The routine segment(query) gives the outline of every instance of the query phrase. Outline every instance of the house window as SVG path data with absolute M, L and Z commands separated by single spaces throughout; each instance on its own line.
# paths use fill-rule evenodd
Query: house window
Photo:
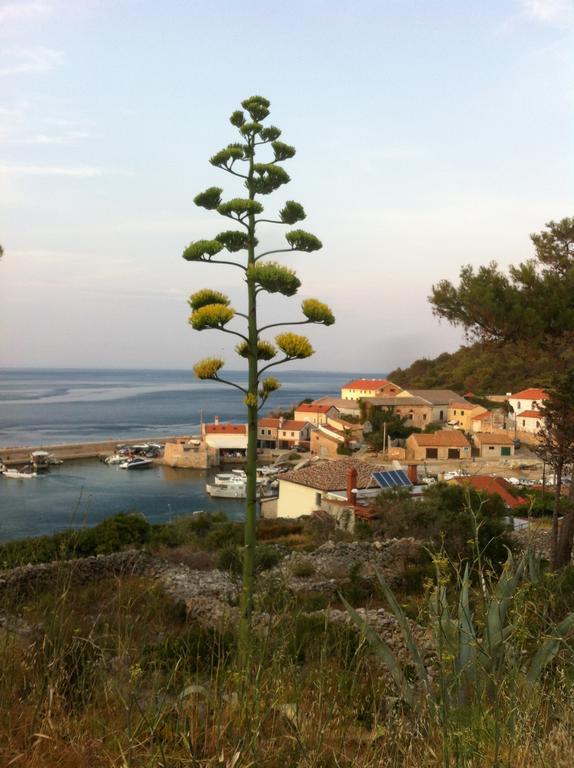
M 317 493 L 319 492 L 315 493 L 315 507 L 317 508 L 321 506 L 321 501 L 322 497 L 321 493 Z
M 444 420 L 444 412 L 441 410 L 439 413 L 439 420 L 442 421 Z
M 538 421 L 536 421 L 536 428 L 539 429 L 540 427 L 540 422 Z
M 526 421 L 524 418 L 522 421 L 522 426 L 525 427 L 526 425 Z
M 453 412 L 454 415 L 456 415 L 456 408 Z
M 465 414 L 464 410 L 461 410 L 460 415 L 464 416 L 464 412 Z
M 427 414 L 425 413 L 422 415 L 423 421 L 426 421 L 427 417 Z
M 271 429 L 268 429 L 267 432 L 268 435 L 270 436 L 272 434 Z
M 488 446 L 488 450 L 490 451 L 494 451 L 495 450 L 494 446 L 490 445 L 492 446 Z
M 521 403 L 519 400 L 517 403 L 517 410 L 520 411 L 521 409 Z
M 291 432 L 291 437 L 294 437 L 295 435 L 295 433 L 293 432 Z

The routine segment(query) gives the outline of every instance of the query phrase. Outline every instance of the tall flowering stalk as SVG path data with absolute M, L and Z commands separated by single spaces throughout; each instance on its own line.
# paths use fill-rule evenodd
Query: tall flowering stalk
M 218 213 L 240 228 L 222 231 L 214 239 L 191 242 L 184 251 L 183 258 L 190 261 L 230 265 L 240 269 L 246 286 L 246 312 L 240 312 L 231 307 L 229 298 L 217 290 L 202 289 L 192 295 L 189 302 L 192 311 L 189 321 L 195 330 L 215 329 L 238 337 L 236 353 L 247 361 L 248 373 L 247 388 L 229 381 L 220 375 L 225 361 L 215 357 L 204 359 L 193 367 L 198 378 L 219 381 L 239 389 L 244 395 L 248 428 L 246 509 L 239 642 L 241 655 L 246 659 L 250 648 L 256 537 L 256 473 L 258 412 L 270 395 L 281 386 L 277 379 L 266 374 L 271 367 L 311 356 L 315 351 L 307 337 L 291 332 L 278 333 L 272 342 L 261 335 L 278 326 L 313 324 L 332 325 L 335 320 L 329 307 L 316 299 L 306 298 L 301 305 L 303 319 L 273 323 L 259 327 L 257 323 L 258 296 L 263 293 L 291 296 L 296 294 L 301 284 L 293 269 L 265 258 L 279 253 L 314 252 L 323 246 L 316 236 L 300 229 L 291 229 L 285 233 L 286 247 L 272 250 L 258 250 L 257 228 L 262 223 L 293 226 L 305 218 L 304 206 L 294 201 L 286 201 L 276 217 L 266 218 L 259 198 L 271 194 L 291 180 L 281 163 L 295 156 L 295 148 L 280 141 L 281 132 L 276 126 L 263 124 L 269 114 L 270 101 L 260 96 L 253 96 L 241 102 L 243 109 L 233 112 L 229 121 L 238 130 L 239 140 L 216 153 L 210 160 L 212 165 L 242 180 L 247 196 L 224 200 L 222 188 L 211 187 L 195 197 L 194 204 Z

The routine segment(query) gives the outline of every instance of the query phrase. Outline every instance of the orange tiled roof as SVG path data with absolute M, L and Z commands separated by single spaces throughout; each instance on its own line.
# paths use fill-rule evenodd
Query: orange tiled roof
M 544 389 L 538 388 L 527 388 L 511 395 L 512 399 L 516 399 L 535 400 L 540 401 L 548 399 L 549 395 Z
M 205 434 L 246 434 L 247 430 L 246 425 L 242 424 L 231 424 L 205 424 Z
M 280 430 L 295 431 L 300 431 L 306 426 L 307 422 L 302 421 L 288 420 L 284 420 L 282 425 L 278 427 Z
M 280 422 L 280 418 L 265 417 L 267 418 L 262 418 L 258 420 L 258 427 L 278 428 Z
M 304 403 L 299 405 L 295 408 L 295 412 L 312 413 L 326 413 L 334 406 L 314 403 Z
M 509 436 L 505 434 L 497 433 L 477 433 L 475 436 L 475 440 L 480 444 L 487 444 L 509 446 L 513 444 L 513 439 Z
M 377 390 L 393 383 L 385 379 L 356 379 L 344 385 L 342 389 Z
M 529 411 L 524 411 L 519 413 L 516 418 L 531 418 L 540 419 L 542 418 L 542 414 L 540 411 L 536 410 L 527 410 Z
M 517 497 L 513 496 L 510 490 L 511 486 L 503 477 L 494 477 L 483 475 L 477 475 L 469 478 L 456 478 L 456 482 L 460 484 L 469 484 L 477 490 L 485 492 L 491 495 L 496 495 L 500 496 L 508 508 L 513 509 L 516 507 L 527 503 L 527 500 L 522 497 Z
M 417 443 L 419 447 L 471 447 L 464 434 L 458 430 L 441 430 L 434 433 L 416 433 L 411 436 Z

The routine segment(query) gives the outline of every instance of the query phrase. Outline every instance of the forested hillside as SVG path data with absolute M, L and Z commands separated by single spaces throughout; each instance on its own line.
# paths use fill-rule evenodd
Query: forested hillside
M 470 391 L 476 394 L 503 394 L 530 386 L 543 386 L 548 384 L 552 370 L 552 364 L 547 356 L 528 354 L 523 350 L 512 345 L 504 344 L 497 345 L 477 343 L 469 346 L 463 346 L 454 353 L 443 353 L 434 359 L 420 358 L 406 368 L 398 368 L 389 373 L 388 379 L 404 387 L 421 388 L 451 388 L 463 394 Z

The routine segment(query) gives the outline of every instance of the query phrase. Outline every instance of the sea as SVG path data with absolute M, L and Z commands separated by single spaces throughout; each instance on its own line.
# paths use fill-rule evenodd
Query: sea
M 0 458 L 3 448 L 112 440 L 123 442 L 137 439 L 196 433 L 201 422 L 211 422 L 217 416 L 220 421 L 242 422 L 246 415 L 239 390 L 220 384 L 195 380 L 191 370 L 0 369 Z M 209 471 L 176 469 L 159 466 L 139 472 L 127 472 L 96 461 L 77 460 L 51 469 L 48 474 L 29 480 L 0 479 L 0 541 L 53 533 L 67 528 L 93 525 L 116 513 L 135 510 L 144 514 L 150 522 L 162 522 L 197 511 L 224 510 L 231 519 L 243 519 L 243 503 L 236 500 L 211 499 L 204 493 Z M 282 388 L 272 396 L 261 413 L 288 408 L 305 398 L 339 394 L 341 385 L 358 374 L 341 372 L 291 371 L 281 373 Z M 236 383 L 245 385 L 245 373 L 233 372 L 226 375 Z

